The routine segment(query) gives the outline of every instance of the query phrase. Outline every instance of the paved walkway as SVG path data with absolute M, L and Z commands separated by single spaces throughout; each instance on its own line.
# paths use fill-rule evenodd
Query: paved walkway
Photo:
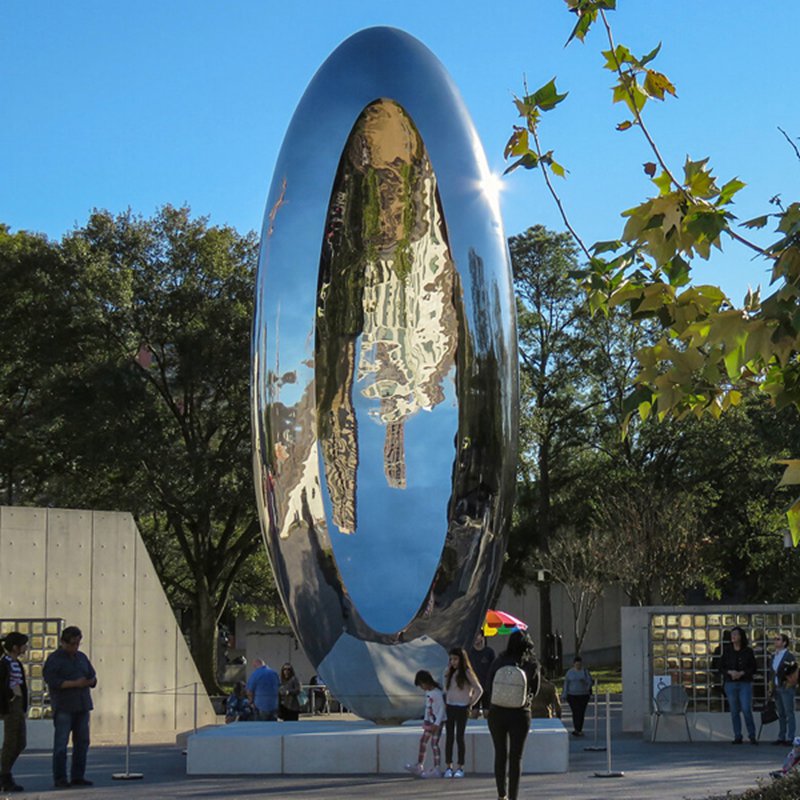
M 347 798 L 412 800 L 451 798 L 470 800 L 494 800 L 496 793 L 491 776 L 471 776 L 461 780 L 424 781 L 405 776 L 297 776 L 287 777 L 253 776 L 188 777 L 185 773 L 185 757 L 175 745 L 135 745 L 130 752 L 130 771 L 144 773 L 141 781 L 114 781 L 111 774 L 125 772 L 125 747 L 94 747 L 90 750 L 88 777 L 95 781 L 94 788 L 69 790 L 67 797 L 94 800 L 180 800 L 185 798 L 239 800 L 254 800 L 262 797 L 310 800 L 335 800 Z M 597 778 L 593 773 L 607 771 L 607 753 L 584 751 L 584 747 L 592 743 L 591 735 L 583 739 L 570 738 L 570 770 L 567 774 L 529 776 L 522 779 L 520 798 L 598 800 L 621 798 L 627 800 L 692 800 L 752 787 L 771 770 L 781 766 L 785 748 L 768 745 L 735 747 L 725 743 L 678 744 L 645 742 L 637 735 L 616 733 L 612 741 L 612 768 L 626 772 L 623 778 Z M 15 776 L 28 790 L 21 798 L 52 798 L 56 793 L 51 788 L 49 752 L 25 752 L 16 766 Z

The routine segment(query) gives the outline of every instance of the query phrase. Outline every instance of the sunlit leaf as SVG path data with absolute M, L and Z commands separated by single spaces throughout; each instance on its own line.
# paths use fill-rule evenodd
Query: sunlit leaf
M 547 111 L 552 109 L 566 98 L 568 93 L 559 94 L 556 89 L 555 82 L 555 77 L 549 82 L 540 88 L 533 94 L 533 101 L 537 107 L 544 111 Z
M 668 78 L 662 73 L 652 70 L 647 70 L 643 84 L 643 88 L 646 93 L 652 97 L 663 100 L 665 92 L 676 97 L 676 91 L 674 86 Z
M 736 177 L 722 186 L 717 203 L 719 205 L 723 205 L 729 203 L 734 194 L 735 194 L 747 185 Z
M 624 131 L 629 129 L 633 126 L 633 122 L 629 120 L 625 120 L 617 125 L 616 128 L 617 131 Z

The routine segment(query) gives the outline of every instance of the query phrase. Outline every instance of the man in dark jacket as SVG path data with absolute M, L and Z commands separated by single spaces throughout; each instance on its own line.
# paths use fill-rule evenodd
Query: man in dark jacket
M 90 689 L 97 685 L 96 673 L 88 658 L 79 649 L 83 633 L 75 626 L 68 626 L 62 631 L 60 648 L 52 653 L 46 660 L 43 671 L 43 677 L 48 686 L 54 721 L 53 770 L 55 788 L 67 788 L 71 786 L 89 786 L 93 783 L 85 778 L 86 759 L 90 742 L 89 729 L 90 712 L 93 707 Z M 67 780 L 67 748 L 71 733 L 73 750 L 71 768 L 71 781 Z

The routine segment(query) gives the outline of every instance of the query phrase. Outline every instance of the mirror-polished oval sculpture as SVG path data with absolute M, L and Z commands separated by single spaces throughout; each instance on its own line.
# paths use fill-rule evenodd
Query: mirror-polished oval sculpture
M 315 75 L 293 117 L 277 163 L 267 205 L 256 290 L 252 380 L 257 498 L 266 543 L 281 595 L 296 634 L 322 679 L 342 703 L 365 718 L 387 722 L 419 715 L 420 702 L 412 677 L 419 668 L 440 676 L 451 646 L 468 646 L 480 625 L 501 568 L 516 476 L 517 386 L 514 304 L 506 242 L 484 154 L 465 107 L 444 68 L 421 43 L 399 30 L 375 27 L 352 36 L 334 52 Z

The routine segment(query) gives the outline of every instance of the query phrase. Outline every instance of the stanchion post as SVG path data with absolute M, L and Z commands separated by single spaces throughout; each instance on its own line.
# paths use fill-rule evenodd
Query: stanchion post
M 125 771 L 122 773 L 116 773 L 112 774 L 112 779 L 117 780 L 134 780 L 143 778 L 143 773 L 130 773 L 130 762 L 131 733 L 132 727 L 133 692 L 129 691 L 127 698 L 127 727 L 126 740 L 125 763 Z
M 605 746 L 598 746 L 598 693 L 594 692 L 594 718 L 593 727 L 594 729 L 593 744 L 589 746 L 584 747 L 584 751 L 593 752 L 601 752 L 607 749 Z
M 610 692 L 606 691 L 606 740 L 607 762 L 607 772 L 595 772 L 594 776 L 600 778 L 613 778 L 624 777 L 624 771 L 612 771 L 611 738 L 610 696 Z
M 193 731 L 196 735 L 197 732 L 198 712 L 198 685 L 196 681 L 193 686 L 194 686 L 193 711 Z

